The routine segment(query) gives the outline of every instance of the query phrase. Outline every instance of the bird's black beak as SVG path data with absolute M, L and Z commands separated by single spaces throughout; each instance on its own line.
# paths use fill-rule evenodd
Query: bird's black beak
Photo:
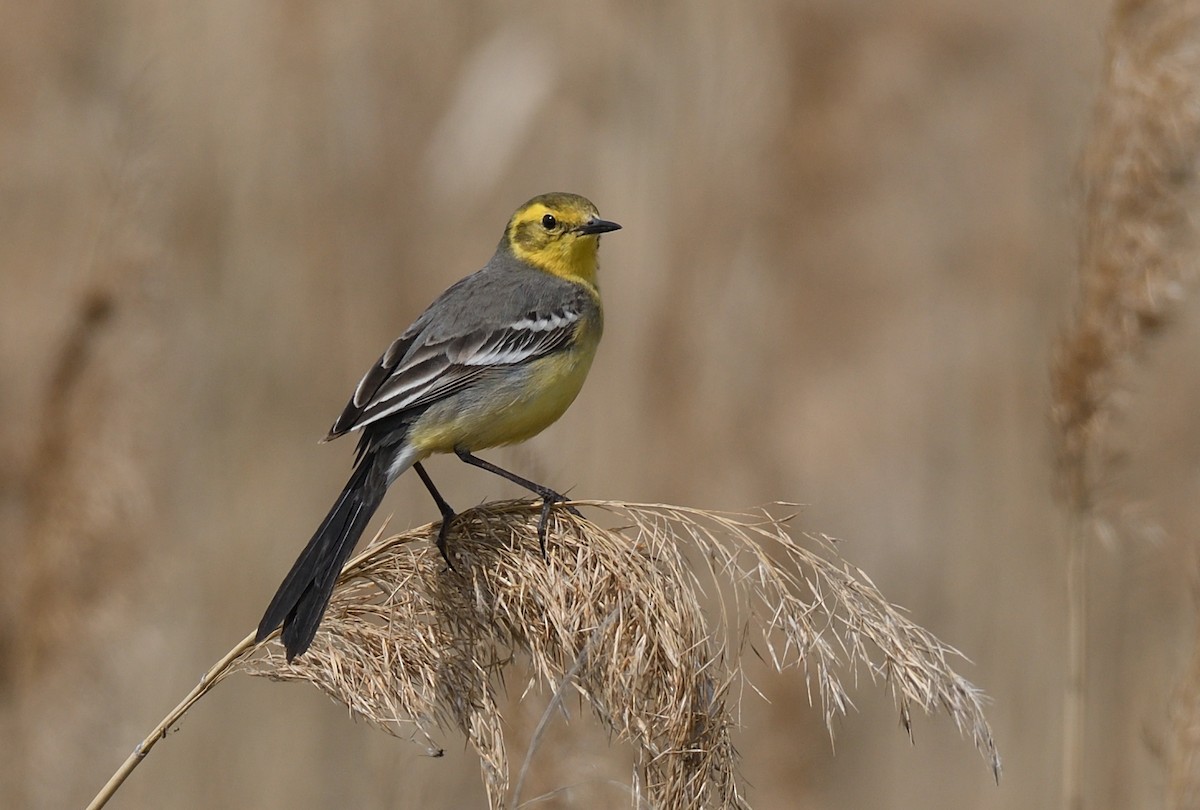
M 596 235 L 621 229 L 622 226 L 614 222 L 593 217 L 587 222 L 579 226 L 575 229 L 577 234 L 586 235 Z

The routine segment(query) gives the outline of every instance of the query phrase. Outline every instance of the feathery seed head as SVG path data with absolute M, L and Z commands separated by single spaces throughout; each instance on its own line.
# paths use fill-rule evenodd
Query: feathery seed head
M 594 286 L 600 234 L 619 229 L 620 225 L 600 218 L 596 206 L 584 197 L 568 193 L 556 192 L 536 196 L 518 209 L 509 221 L 500 249 L 510 251 L 520 260 L 546 272 Z

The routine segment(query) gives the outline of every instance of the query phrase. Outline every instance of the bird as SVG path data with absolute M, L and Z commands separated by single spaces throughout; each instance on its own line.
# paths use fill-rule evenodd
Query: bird
M 599 237 L 622 226 L 601 218 L 595 204 L 576 194 L 558 192 L 538 195 L 515 210 L 491 259 L 481 269 L 447 288 L 386 350 L 362 378 L 323 442 L 353 432 L 359 432 L 354 468 L 348 482 L 279 587 L 258 625 L 256 639 L 260 644 L 282 625 L 281 638 L 289 662 L 310 648 L 342 568 L 393 481 L 413 467 L 443 516 L 436 543 L 450 570 L 454 568 L 446 547 L 448 530 L 457 514 L 440 494 L 421 462 L 433 454 L 450 454 L 523 487 L 543 499 L 537 537 L 544 557 L 546 521 L 553 505 L 567 500 L 563 495 L 476 456 L 475 452 L 527 440 L 557 420 L 575 399 L 589 371 L 603 331 L 603 310 L 597 281 Z

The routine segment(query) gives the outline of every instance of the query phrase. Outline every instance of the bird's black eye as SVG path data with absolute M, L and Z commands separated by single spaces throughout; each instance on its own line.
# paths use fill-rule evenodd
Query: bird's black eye
M 552 230 L 557 227 L 558 223 L 554 215 L 547 213 L 542 218 L 541 223 L 546 230 Z

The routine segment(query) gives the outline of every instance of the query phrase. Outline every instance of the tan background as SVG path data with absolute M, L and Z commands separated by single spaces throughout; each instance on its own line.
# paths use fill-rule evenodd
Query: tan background
M 836 754 L 798 674 L 755 676 L 771 705 L 748 694 L 739 745 L 756 808 L 1037 808 L 1058 801 L 1064 638 L 1062 518 L 1052 504 L 1046 385 L 1049 350 L 1070 305 L 1081 184 L 1074 171 L 1101 76 L 1106 3 L 969 0 L 523 4 L 45 2 L 0 4 L 0 372 L 0 806 L 82 807 L 141 736 L 250 627 L 350 470 L 351 443 L 316 446 L 362 371 L 440 289 L 486 260 L 515 204 L 547 189 L 583 192 L 626 229 L 604 240 L 602 279 L 608 310 L 606 338 L 584 394 L 561 423 L 528 444 L 489 457 L 580 495 L 737 509 L 778 499 L 807 503 L 801 526 L 845 538 L 844 553 L 922 624 L 973 658 L 960 670 L 993 697 L 990 715 L 1007 769 L 1001 786 L 945 717 L 920 718 L 910 746 L 884 693 L 863 680 L 855 713 L 837 723 Z M 1170 697 L 1191 648 L 1188 536 L 1194 536 L 1200 440 L 1193 426 L 1200 385 L 1193 352 L 1200 318 L 1181 318 L 1132 382 L 1129 502 L 1153 529 L 1094 556 L 1087 788 L 1096 808 L 1160 805 Z M 113 807 L 455 807 L 483 802 L 476 764 L 451 734 L 443 760 L 356 723 L 314 690 L 237 678 L 218 687 L 132 777 Z M 626 754 L 583 722 L 535 759 L 538 789 L 576 785 L 545 806 L 621 806 Z M 457 506 L 516 493 L 487 475 L 436 459 L 430 470 Z M 437 517 L 417 479 L 400 481 L 383 508 L 401 528 Z M 536 698 L 513 714 L 514 735 L 541 711 Z

